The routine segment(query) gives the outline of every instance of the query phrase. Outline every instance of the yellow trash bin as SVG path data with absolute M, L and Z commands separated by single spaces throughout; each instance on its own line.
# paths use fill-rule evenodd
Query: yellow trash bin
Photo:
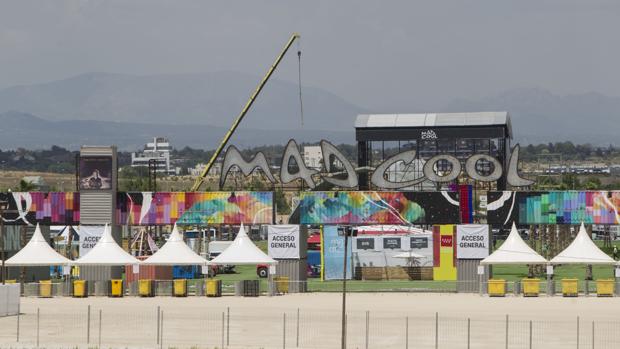
M 222 285 L 221 280 L 215 279 L 207 279 L 206 282 L 206 292 L 205 292 L 207 297 L 221 297 L 222 293 Z
M 524 297 L 538 297 L 540 293 L 540 279 L 536 278 L 524 278 L 522 281 L 523 289 L 523 293 Z
M 138 281 L 139 295 L 141 297 L 154 297 L 152 283 L 153 285 L 153 280 L 148 279 L 144 280 L 143 281 L 142 279 Z
M 597 296 L 600 297 L 612 297 L 614 293 L 615 287 L 615 281 L 612 279 L 598 279 L 597 281 L 596 279 L 597 291 Z
M 173 282 L 173 296 L 178 297 L 186 297 L 187 295 L 187 280 L 185 279 L 175 279 Z
M 289 291 L 289 277 L 284 276 L 280 276 L 278 277 L 274 277 L 274 281 L 276 286 L 276 289 L 277 293 L 288 293 Z
M 489 279 L 488 282 L 488 293 L 490 297 L 504 297 L 506 293 L 506 280 L 502 279 Z
M 88 294 L 87 289 L 87 285 L 86 280 L 74 280 L 73 283 L 73 297 L 85 298 Z
M 562 288 L 562 293 L 564 297 L 577 297 L 578 295 L 578 279 L 563 279 L 561 280 Z
M 121 279 L 114 279 L 110 280 L 110 291 L 109 296 L 112 297 L 123 297 L 124 292 L 123 291 L 123 280 Z
M 39 297 L 42 298 L 51 298 L 52 296 L 52 284 L 51 280 L 43 280 L 39 281 Z

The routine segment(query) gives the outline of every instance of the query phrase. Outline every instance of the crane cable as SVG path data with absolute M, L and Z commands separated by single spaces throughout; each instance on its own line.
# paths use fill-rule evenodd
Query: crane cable
M 303 106 L 302 91 L 301 70 L 301 55 L 300 42 L 298 39 L 297 44 L 298 52 L 297 50 L 298 62 L 298 77 L 299 97 L 300 111 L 301 121 L 301 125 L 303 128 L 304 124 L 304 113 Z

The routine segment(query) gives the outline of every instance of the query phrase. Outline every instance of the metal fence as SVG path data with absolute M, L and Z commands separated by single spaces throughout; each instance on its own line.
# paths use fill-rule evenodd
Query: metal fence
M 146 312 L 137 312 L 103 309 L 86 304 L 82 311 L 69 312 L 53 308 L 41 308 L 15 316 L 0 318 L 0 347 L 39 348 L 210 348 L 340 348 L 341 332 L 341 316 L 339 312 L 321 312 L 304 309 L 295 309 L 276 314 L 249 314 L 245 309 L 238 312 L 233 308 L 213 309 L 206 311 L 184 311 L 170 307 L 155 307 Z M 565 349 L 570 348 L 620 348 L 620 321 L 584 320 L 579 318 L 559 320 L 540 320 L 514 319 L 507 315 L 500 318 L 448 317 L 437 314 L 426 316 L 380 312 L 354 311 L 346 314 L 346 348 L 426 348 L 430 349 L 449 348 L 478 348 L 482 349 L 515 348 Z
M 488 282 L 469 281 L 408 281 L 397 280 L 393 281 L 354 281 L 347 284 L 347 292 L 414 292 L 455 293 L 460 289 L 466 289 L 473 293 L 487 294 L 488 288 Z M 321 282 L 317 280 L 307 281 L 288 281 L 284 283 L 288 291 L 285 293 L 301 290 L 308 292 L 342 292 L 342 285 L 341 281 L 329 281 Z M 539 295 L 562 295 L 562 280 L 553 280 L 549 283 L 545 280 L 539 280 Z M 158 296 L 171 296 L 173 292 L 173 280 L 153 280 L 153 295 Z M 191 296 L 205 296 L 205 279 L 196 279 L 187 281 L 187 293 Z M 68 282 L 53 282 L 51 292 L 52 296 L 73 296 L 73 285 Z M 263 295 L 281 293 L 279 287 L 284 285 L 265 279 L 259 281 L 259 293 Z M 597 295 L 597 281 L 586 281 L 580 280 L 577 289 L 579 295 Z M 110 291 L 107 281 L 95 281 L 95 287 L 89 287 L 89 296 L 107 296 Z M 523 285 L 521 281 L 506 281 L 505 286 L 506 295 L 523 295 Z M 21 288 L 23 296 L 34 297 L 39 295 L 39 283 L 24 283 Z M 124 282 L 124 296 L 138 296 L 138 282 L 129 283 Z M 235 295 L 235 285 L 238 281 L 222 281 L 222 294 Z M 620 283 L 614 281 L 615 295 L 619 295 Z

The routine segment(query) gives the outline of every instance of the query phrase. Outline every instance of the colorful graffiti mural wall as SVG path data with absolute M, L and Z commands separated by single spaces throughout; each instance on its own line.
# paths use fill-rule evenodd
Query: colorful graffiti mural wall
M 11 225 L 35 225 L 38 223 L 44 225 L 74 225 L 79 224 L 80 214 L 79 192 L 9 192 L 7 193 L 0 193 L 0 200 L 8 202 L 8 207 L 4 212 L 3 216 L 4 224 Z
M 117 201 L 116 216 L 118 224 L 137 225 L 192 224 L 238 224 L 242 223 L 251 224 L 270 224 L 273 220 L 273 192 L 267 192 L 129 192 L 117 194 Z
M 578 224 L 582 222 L 589 224 L 620 224 L 620 191 L 560 191 L 538 192 L 518 192 L 505 191 L 501 192 L 488 192 L 487 219 L 490 224 L 503 225 L 510 225 L 513 221 L 523 224 Z
M 460 204 L 455 192 L 391 192 L 369 191 L 344 191 L 340 192 L 302 192 L 300 200 L 300 224 L 408 224 L 412 223 L 423 224 L 429 224 L 452 223 L 460 221 Z

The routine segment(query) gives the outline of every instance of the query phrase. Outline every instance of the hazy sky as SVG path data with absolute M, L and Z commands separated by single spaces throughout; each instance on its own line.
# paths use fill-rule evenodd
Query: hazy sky
M 327 89 L 358 105 L 378 111 L 421 111 L 425 108 L 436 108 L 456 98 L 477 98 L 517 87 L 542 87 L 559 94 L 591 92 L 620 96 L 620 1 L 523 1 L 358 1 L 155 1 L 47 1 L 1 0 L 0 5 L 0 87 L 49 81 L 92 71 L 143 74 L 198 72 L 232 70 L 262 75 L 293 30 L 301 33 L 303 80 L 307 84 Z M 296 54 L 288 56 L 276 78 L 296 81 Z

